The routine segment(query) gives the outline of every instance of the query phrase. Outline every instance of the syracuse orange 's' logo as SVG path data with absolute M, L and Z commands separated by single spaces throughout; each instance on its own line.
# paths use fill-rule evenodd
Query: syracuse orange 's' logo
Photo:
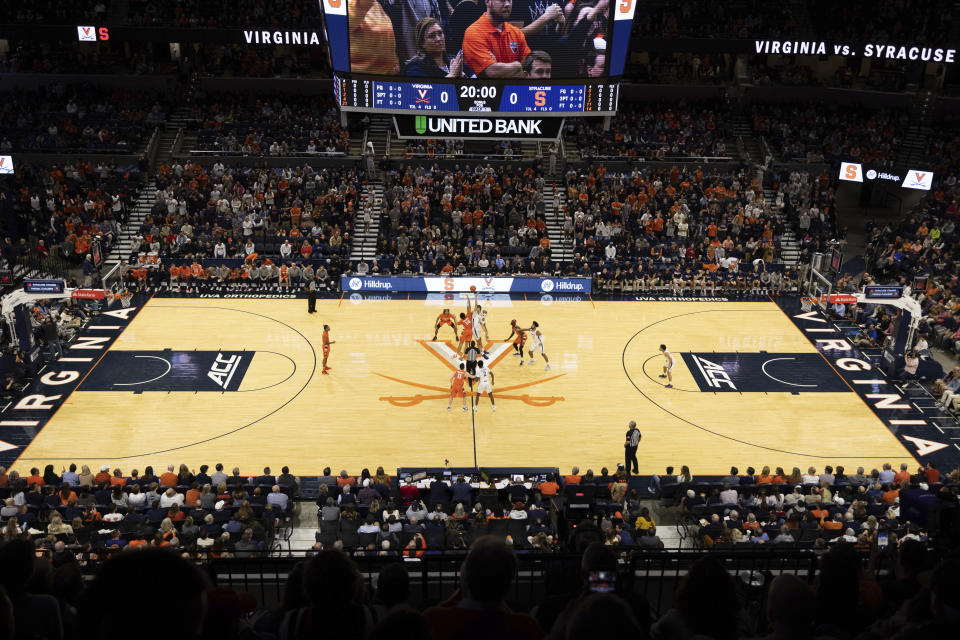
M 399 383 L 437 393 L 428 395 L 420 394 L 409 396 L 382 396 L 379 400 L 388 402 L 396 406 L 407 407 L 416 405 L 426 400 L 445 400 L 449 398 L 449 388 L 419 383 L 405 380 L 379 373 L 374 374 L 381 377 Z M 531 406 L 548 406 L 565 399 L 561 396 L 532 396 L 528 394 L 510 394 L 510 392 L 538 385 L 561 377 L 566 374 L 558 374 L 543 379 L 509 386 L 496 388 L 494 393 L 497 400 L 519 400 Z M 418 342 L 440 361 L 451 371 L 458 371 L 460 362 L 455 348 L 450 342 L 442 341 L 419 340 Z M 512 342 L 489 341 L 485 347 L 490 356 L 485 359 L 485 366 L 492 369 L 506 356 L 510 353 Z M 467 394 L 477 396 L 476 392 Z

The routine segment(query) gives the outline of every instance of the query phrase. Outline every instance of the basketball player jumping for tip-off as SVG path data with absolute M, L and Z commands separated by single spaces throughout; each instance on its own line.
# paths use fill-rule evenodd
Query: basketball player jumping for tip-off
M 667 349 L 665 345 L 661 343 L 659 350 L 663 355 L 665 359 L 665 362 L 663 366 L 663 373 L 659 374 L 659 378 L 666 378 L 667 380 L 666 388 L 673 388 L 672 381 L 672 374 L 675 364 L 675 360 L 672 354 Z

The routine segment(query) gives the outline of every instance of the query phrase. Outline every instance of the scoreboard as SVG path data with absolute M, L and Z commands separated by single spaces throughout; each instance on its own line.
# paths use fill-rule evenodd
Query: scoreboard
M 491 6 L 458 3 L 449 22 L 436 16 L 420 17 L 423 29 L 412 33 L 406 14 L 407 0 L 320 0 L 333 75 L 334 96 L 342 111 L 374 112 L 397 115 L 426 112 L 435 116 L 498 115 L 505 117 L 559 117 L 582 115 L 609 116 L 618 112 L 619 81 L 623 74 L 637 0 L 612 0 L 595 4 L 573 0 L 527 0 L 507 19 Z M 509 21 L 512 25 L 495 44 L 475 36 L 486 28 L 503 29 Z
M 345 78 L 334 75 L 334 96 L 343 111 L 367 111 L 375 109 L 379 112 L 401 114 L 413 111 L 429 111 L 438 115 L 445 115 L 466 112 L 485 112 L 568 115 L 578 113 L 588 113 L 592 115 L 612 115 L 617 111 L 619 83 L 602 81 L 572 84 L 517 84 L 495 83 L 474 84 L 450 82 L 412 82 L 394 79 L 381 80 Z

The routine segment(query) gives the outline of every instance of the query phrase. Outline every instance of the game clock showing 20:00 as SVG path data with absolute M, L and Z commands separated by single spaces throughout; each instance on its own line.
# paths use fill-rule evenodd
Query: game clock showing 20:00
M 552 113 L 564 114 L 586 112 L 599 114 L 616 112 L 620 85 L 614 82 L 600 82 L 564 85 L 472 84 L 434 83 L 351 79 L 334 77 L 335 94 L 339 105 L 345 110 L 364 110 L 373 109 L 399 113 L 411 111 L 459 112 Z

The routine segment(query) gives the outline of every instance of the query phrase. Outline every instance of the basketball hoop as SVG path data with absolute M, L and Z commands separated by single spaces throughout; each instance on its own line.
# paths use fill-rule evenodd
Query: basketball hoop
M 121 307 L 126 308 L 130 307 L 133 295 L 131 292 L 124 290 L 117 296 L 119 299 Z
M 801 310 L 804 312 L 810 312 L 818 302 L 817 298 L 807 297 L 802 297 L 800 301 Z

